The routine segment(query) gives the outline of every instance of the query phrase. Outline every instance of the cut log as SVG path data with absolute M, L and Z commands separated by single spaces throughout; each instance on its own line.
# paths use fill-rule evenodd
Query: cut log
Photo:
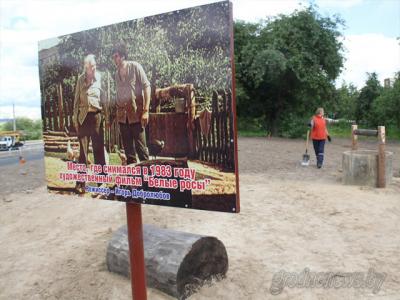
M 225 277 L 228 267 L 228 259 L 225 247 L 221 241 L 214 237 L 198 235 L 194 234 L 159 228 L 151 225 L 143 225 L 143 233 L 147 286 L 158 289 L 170 295 L 179 299 L 185 299 L 195 292 L 201 286 L 212 279 L 219 280 Z M 130 276 L 129 251 L 126 226 L 123 226 L 114 233 L 110 241 L 107 249 L 106 260 L 108 270 L 122 275 L 128 277 Z
M 160 88 L 155 90 L 155 95 L 156 99 L 160 99 L 165 100 L 171 99 L 174 97 L 185 97 L 186 89 L 188 88 L 188 84 L 178 84 L 180 85 L 176 85 L 164 88 Z
M 78 141 L 78 138 L 76 137 L 65 137 L 57 136 L 43 135 L 43 139 L 46 140 L 63 141 L 67 141 L 69 140 L 74 141 Z
M 67 141 L 61 141 L 45 140 L 44 142 L 45 146 L 63 146 L 67 147 L 68 143 Z M 73 147 L 79 147 L 79 142 L 75 141 L 71 141 L 70 144 Z
M 355 135 L 370 136 L 378 136 L 378 130 L 362 129 L 357 129 L 353 131 Z
M 183 98 L 187 100 L 185 101 L 191 102 L 191 98 L 189 100 L 189 96 L 194 98 L 194 89 L 193 84 L 177 84 L 179 85 L 169 86 L 170 87 L 156 89 L 154 93 L 154 99 L 156 106 L 165 105 L 163 104 L 170 103 L 175 98 Z
M 51 145 L 49 146 L 45 145 L 44 150 L 47 152 L 58 152 L 62 153 L 63 152 L 67 152 L 67 148 L 66 144 L 65 146 L 55 146 Z M 93 148 L 91 147 L 89 147 L 89 152 L 93 152 Z
M 66 137 L 67 137 L 67 134 L 63 131 L 54 131 L 48 130 L 44 132 L 43 131 L 43 135 L 57 136 Z

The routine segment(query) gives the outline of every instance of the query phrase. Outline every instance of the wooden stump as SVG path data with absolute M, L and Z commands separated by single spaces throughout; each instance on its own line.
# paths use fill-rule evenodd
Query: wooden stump
M 228 269 L 228 259 L 225 247 L 221 241 L 214 237 L 205 236 L 159 228 L 151 225 L 143 225 L 143 232 L 146 271 L 147 286 L 158 289 L 170 295 L 179 299 L 185 299 L 195 292 L 197 289 L 207 281 L 215 278 L 218 279 L 223 279 Z M 127 236 L 127 229 L 125 225 L 116 231 L 110 241 L 107 249 L 106 260 L 108 270 L 122 275 L 128 277 L 130 276 L 129 255 L 129 250 Z

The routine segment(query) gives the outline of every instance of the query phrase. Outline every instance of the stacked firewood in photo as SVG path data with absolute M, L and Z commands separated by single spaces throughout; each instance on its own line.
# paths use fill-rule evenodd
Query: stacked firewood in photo
M 77 136 L 69 136 L 66 132 L 62 131 L 52 131 L 48 130 L 43 133 L 44 146 L 45 152 L 66 153 L 66 158 L 69 160 L 76 160 L 79 156 L 79 142 Z M 89 152 L 92 152 L 92 147 L 89 147 Z

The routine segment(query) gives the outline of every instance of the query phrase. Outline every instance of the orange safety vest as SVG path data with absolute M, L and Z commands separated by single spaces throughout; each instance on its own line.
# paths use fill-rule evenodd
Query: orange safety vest
M 326 129 L 326 121 L 323 117 L 318 115 L 313 117 L 313 127 L 311 133 L 311 139 L 316 140 L 324 140 L 327 138 Z

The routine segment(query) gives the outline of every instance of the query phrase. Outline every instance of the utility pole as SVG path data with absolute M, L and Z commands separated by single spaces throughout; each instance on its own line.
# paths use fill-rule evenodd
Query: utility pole
M 16 129 L 16 125 L 15 110 L 15 105 L 13 102 L 13 130 L 15 133 Z

